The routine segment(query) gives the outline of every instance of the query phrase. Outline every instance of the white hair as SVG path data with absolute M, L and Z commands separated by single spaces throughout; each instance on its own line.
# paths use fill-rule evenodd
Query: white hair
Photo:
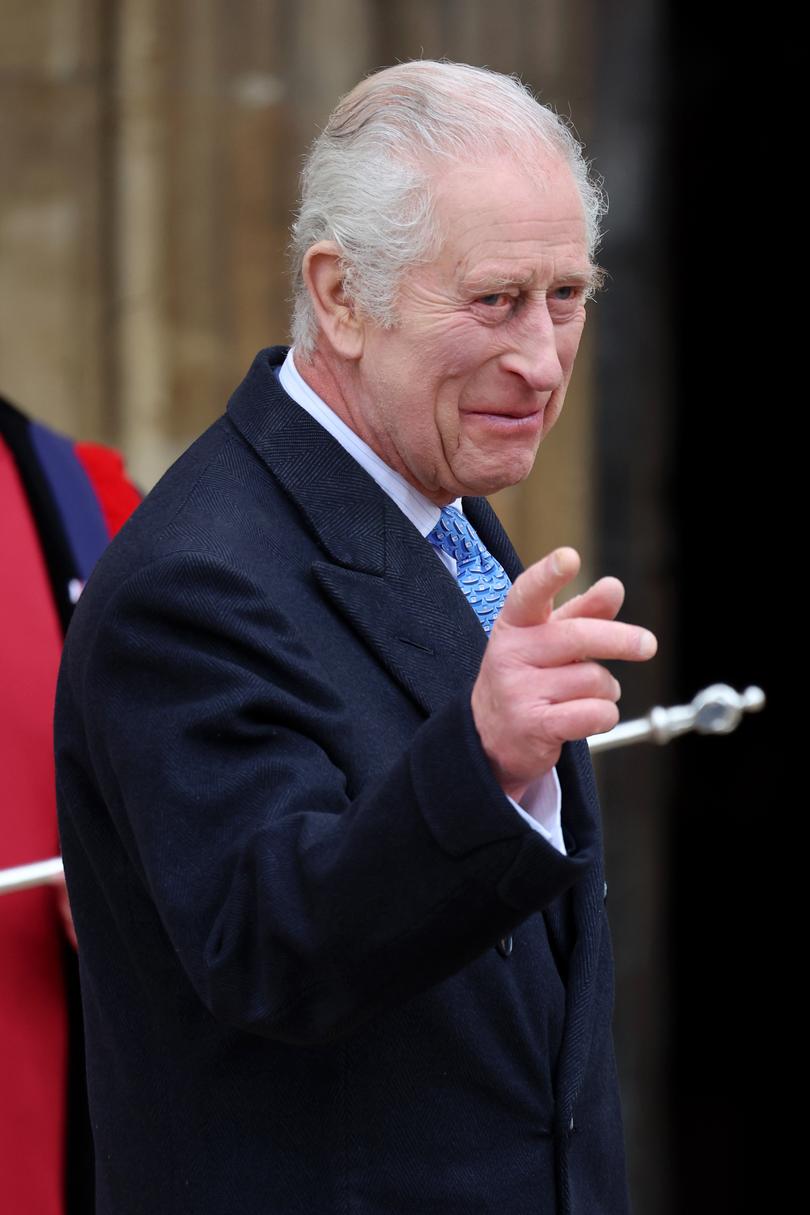
M 301 272 L 307 249 L 320 240 L 334 241 L 341 253 L 344 291 L 358 309 L 384 327 L 395 325 L 398 285 L 406 269 L 437 256 L 441 238 L 433 211 L 432 185 L 441 160 L 462 163 L 506 152 L 524 160 L 540 146 L 560 155 L 571 171 L 582 199 L 589 253 L 592 259 L 599 241 L 599 225 L 606 208 L 601 183 L 591 177 L 579 141 L 563 119 L 536 99 L 518 78 L 463 64 L 422 60 L 396 65 L 369 76 L 342 98 L 307 155 L 301 178 L 301 203 L 293 226 L 290 250 L 294 285 L 293 342 L 305 357 L 314 350 L 318 322 Z

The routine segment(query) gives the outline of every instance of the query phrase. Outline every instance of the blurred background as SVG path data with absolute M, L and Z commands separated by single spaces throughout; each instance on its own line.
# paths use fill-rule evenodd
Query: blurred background
M 563 542 L 584 553 L 584 580 L 609 571 L 628 585 L 627 618 L 648 624 L 660 635 L 660 658 L 623 676 L 623 717 L 639 716 L 655 704 L 685 703 L 707 683 L 761 684 L 774 699 L 761 609 L 768 590 L 765 430 L 772 408 L 792 395 L 786 352 L 800 334 L 781 281 L 772 282 L 765 254 L 787 245 L 774 156 L 786 133 L 764 142 L 750 112 L 768 89 L 762 73 L 775 66 L 782 113 L 797 107 L 798 52 L 787 28 L 770 39 L 696 0 L 230 0 L 0 0 L 0 391 L 30 414 L 73 436 L 115 443 L 144 489 L 219 413 L 258 349 L 287 337 L 286 240 L 302 154 L 339 96 L 370 70 L 404 58 L 443 56 L 519 74 L 544 100 L 571 117 L 607 187 L 611 204 L 601 258 L 608 287 L 593 306 L 566 410 L 528 482 L 499 496 L 496 505 L 526 562 Z M 617 956 L 617 1035 L 635 1208 L 642 1215 L 739 1211 L 769 1054 L 756 1045 L 772 977 L 759 928 L 763 855 L 780 840 L 775 822 L 763 832 L 771 795 L 772 706 L 726 739 L 688 737 L 664 749 L 640 746 L 598 759 L 605 815 L 610 914 Z

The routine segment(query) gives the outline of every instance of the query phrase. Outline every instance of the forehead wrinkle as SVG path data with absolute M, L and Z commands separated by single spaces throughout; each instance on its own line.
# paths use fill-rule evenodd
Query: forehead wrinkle
M 445 244 L 445 250 L 450 252 L 453 244 L 456 248 L 455 270 L 468 265 L 474 271 L 477 265 L 486 268 L 500 264 L 522 263 L 534 267 L 539 261 L 557 257 L 561 254 L 571 257 L 582 265 L 590 266 L 584 234 L 572 233 L 570 219 L 560 218 L 541 220 L 536 217 L 522 221 L 504 221 L 501 226 L 508 229 L 505 237 L 499 230 L 497 224 L 482 224 L 482 232 L 473 239 L 464 241 L 475 230 L 458 231 Z M 528 233 L 518 230 L 527 227 L 531 229 Z
M 571 224 L 579 222 L 580 216 L 550 216 L 534 215 L 522 217 L 502 216 L 492 219 L 480 213 L 464 224 L 464 214 L 454 217 L 452 226 L 444 232 L 444 244 L 454 243 L 467 246 L 467 256 L 472 255 L 477 247 L 495 243 L 503 243 L 510 245 L 525 243 L 553 244 L 560 234 L 570 239 Z M 585 245 L 584 224 L 581 241 Z

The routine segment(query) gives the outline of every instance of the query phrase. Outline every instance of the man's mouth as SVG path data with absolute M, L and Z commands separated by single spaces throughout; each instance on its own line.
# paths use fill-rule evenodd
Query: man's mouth
M 514 410 L 492 409 L 473 409 L 461 411 L 464 417 L 472 420 L 506 427 L 533 426 L 541 422 L 544 414 L 544 406 L 533 409 Z

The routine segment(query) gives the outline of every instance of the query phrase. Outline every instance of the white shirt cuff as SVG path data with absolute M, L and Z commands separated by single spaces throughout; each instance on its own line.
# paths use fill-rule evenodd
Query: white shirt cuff
M 562 795 L 556 769 L 552 769 L 530 785 L 523 797 L 523 806 L 512 799 L 508 799 L 514 808 L 529 825 L 565 856 L 566 850 L 562 835 L 561 814 Z

